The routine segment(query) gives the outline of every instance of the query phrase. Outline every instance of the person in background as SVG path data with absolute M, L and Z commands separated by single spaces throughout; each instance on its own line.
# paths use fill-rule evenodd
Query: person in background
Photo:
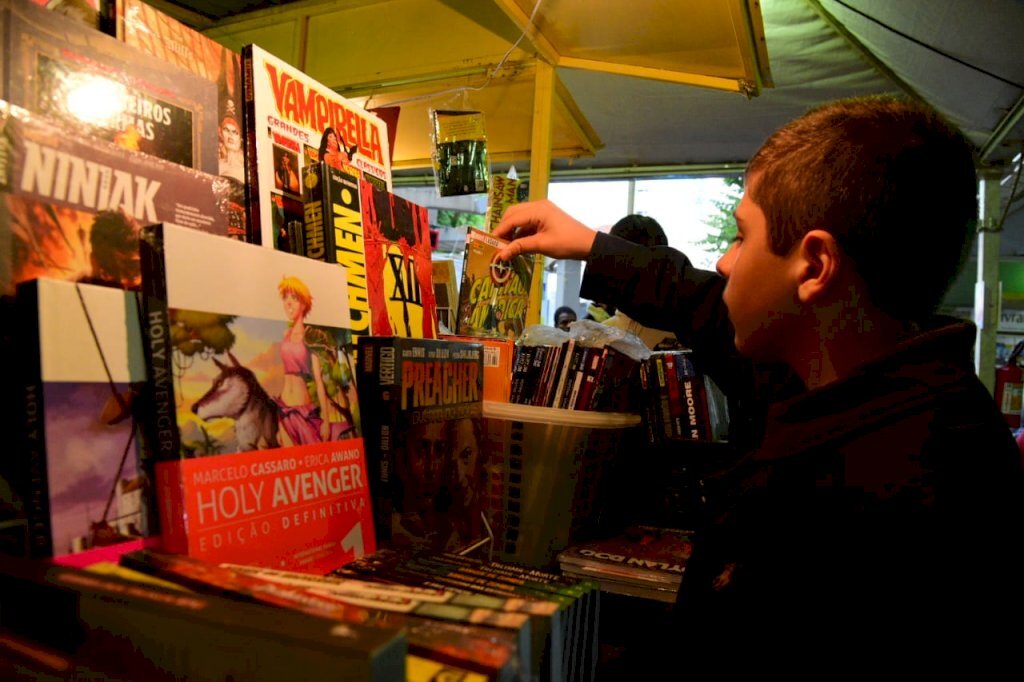
M 714 272 L 696 271 L 684 255 L 670 248 L 648 248 L 593 231 L 544 200 L 510 206 L 493 235 L 512 240 L 499 257 L 531 253 L 587 260 L 581 295 L 616 303 L 645 325 L 668 326 L 700 356 L 717 384 L 743 404 L 751 428 L 739 433 L 741 456 L 709 479 L 707 527 L 701 528 L 678 595 L 676 629 L 653 641 L 636 664 L 655 668 L 700 656 L 718 670 L 756 662 L 758 670 L 805 671 L 820 665 L 895 669 L 945 667 L 954 660 L 984 667 L 1005 664 L 1018 648 L 1017 635 L 1004 627 L 1024 613 L 1022 546 L 1024 539 L 1024 479 L 1016 445 L 997 406 L 973 369 L 974 324 L 933 314 L 969 252 L 977 217 L 977 181 L 972 148 L 963 135 L 926 105 L 888 96 L 839 100 L 812 110 L 773 133 L 747 164 L 744 196 L 735 212 L 738 234 Z
M 577 314 L 570 306 L 562 306 L 557 308 L 554 315 L 554 326 L 565 331 L 569 331 L 569 324 L 577 320 Z
M 638 214 L 631 214 L 622 218 L 610 228 L 609 234 L 650 248 L 668 246 L 668 239 L 662 227 L 658 221 L 650 217 Z M 645 326 L 632 319 L 621 309 L 617 309 L 603 324 L 628 331 L 639 337 L 648 348 L 662 350 L 681 347 L 675 336 L 672 332 Z

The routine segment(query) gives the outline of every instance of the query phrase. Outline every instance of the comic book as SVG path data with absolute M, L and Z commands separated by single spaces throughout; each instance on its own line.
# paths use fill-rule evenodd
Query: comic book
M 243 139 L 241 129 L 242 111 L 241 62 L 240 54 L 189 27 L 141 0 L 104 0 L 112 6 L 115 36 L 120 40 L 141 52 L 182 68 L 216 85 L 217 98 L 216 133 L 208 132 L 209 144 L 216 144 L 218 167 L 217 174 L 230 180 L 232 228 L 243 236 L 246 224 L 244 186 L 245 176 Z
M 142 536 L 146 530 L 143 511 L 144 480 L 137 470 L 136 424 L 131 411 L 145 381 L 140 322 L 135 294 L 116 289 L 44 278 L 20 284 L 17 291 L 18 354 L 24 400 L 23 444 L 8 456 L 20 459 L 22 497 L 26 500 L 30 533 L 30 556 L 42 558 L 65 555 Z
M 515 348 L 514 342 L 509 339 L 447 335 L 440 337 L 447 340 L 478 342 L 483 346 L 483 397 L 484 401 L 509 402 L 510 396 Z
M 454 334 L 456 327 L 456 313 L 458 302 L 458 292 L 459 282 L 454 261 L 450 259 L 432 260 L 432 278 L 438 321 L 449 334 Z
M 0 563 L 0 639 L 13 634 L 58 653 L 58 663 L 44 676 L 7 677 L 3 679 L 138 680 L 234 679 L 266 682 L 296 678 L 296 670 L 311 679 L 339 679 L 372 682 L 390 682 L 404 679 L 408 640 L 398 627 L 337 621 L 295 610 L 240 602 L 212 594 L 197 594 L 44 562 L 12 558 Z
M 495 255 L 507 242 L 475 228 L 468 228 L 463 271 L 459 294 L 457 333 L 461 335 L 508 338 L 515 341 L 524 330 L 534 263 L 532 256 L 518 256 L 507 262 L 498 260 Z
M 13 295 L 16 283 L 42 276 L 70 280 L 106 283 L 124 288 L 138 288 L 140 281 L 137 237 L 141 225 L 165 220 L 219 235 L 229 235 L 230 225 L 225 206 L 224 184 L 220 178 L 136 152 L 125 150 L 102 140 L 79 135 L 69 136 L 63 129 L 40 116 L 0 100 L 0 295 Z
M 199 593 L 219 596 L 245 603 L 264 604 L 314 615 L 356 628 L 381 628 L 387 631 L 402 627 L 407 638 L 409 652 L 435 661 L 462 666 L 487 674 L 492 680 L 500 681 L 527 678 L 516 674 L 521 670 L 516 634 L 512 629 L 479 624 L 466 624 L 348 603 L 315 592 L 302 586 L 267 580 L 220 565 L 193 558 L 143 550 L 124 554 L 120 560 L 122 565 L 177 583 Z
M 217 89 L 214 83 L 170 63 L 145 58 L 144 54 L 120 41 L 71 18 L 22 2 L 13 2 L 4 11 L 9 14 L 4 52 L 7 58 L 3 98 L 7 101 L 60 122 L 65 128 L 65 139 L 76 139 L 88 135 L 214 175 L 218 173 L 217 145 Z
M 344 98 L 299 70 L 256 45 L 246 45 L 242 51 L 243 98 L 243 132 L 245 147 L 249 241 L 287 251 L 280 237 L 291 221 L 303 222 L 301 179 L 305 174 L 305 164 L 310 157 L 304 151 L 308 147 L 318 150 L 315 161 L 323 161 L 385 189 L 391 190 L 391 172 L 387 130 L 384 122 L 355 103 Z
M 145 454 L 147 472 L 155 476 L 163 543 L 168 550 L 209 559 L 318 571 L 375 549 L 363 440 L 359 436 L 359 410 L 351 352 L 345 273 L 340 267 L 167 224 L 146 227 L 141 242 L 145 347 L 151 399 Z
M 352 333 L 360 336 L 371 332 L 371 315 L 363 225 L 360 202 L 359 181 L 357 176 L 322 161 L 315 161 L 317 150 L 309 149 L 304 175 L 304 214 L 303 253 L 307 258 L 343 265 L 347 276 Z
M 692 533 L 686 530 L 666 529 L 647 526 L 636 526 L 626 530 L 623 534 L 609 538 L 569 546 L 559 554 L 558 559 L 562 568 L 588 577 L 601 583 L 625 583 L 644 588 L 666 590 L 672 598 L 680 585 L 687 561 L 692 553 Z
M 437 316 L 432 281 L 432 270 L 428 212 L 426 208 L 377 187 L 372 183 L 362 180 L 360 187 L 367 276 L 367 288 L 372 315 L 371 334 L 378 336 L 393 336 L 434 339 L 437 335 Z
M 482 408 L 482 347 L 479 343 L 374 336 L 358 338 L 358 379 L 374 504 L 375 523 L 379 546 L 422 544 L 435 548 L 463 547 L 484 536 L 481 513 L 486 507 L 484 484 L 488 477 L 488 464 L 481 456 L 480 432 Z

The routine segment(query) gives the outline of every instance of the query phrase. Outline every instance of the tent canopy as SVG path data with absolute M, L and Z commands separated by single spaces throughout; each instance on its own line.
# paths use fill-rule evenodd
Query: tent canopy
M 740 169 L 770 132 L 813 106 L 839 97 L 875 93 L 902 93 L 928 102 L 961 128 L 977 148 L 981 163 L 1002 179 L 1001 204 L 1010 207 L 1001 245 L 1003 256 L 1024 256 L 1024 180 L 1012 194 L 1014 162 L 1024 143 L 1024 2 L 1017 0 L 708 0 L 503 0 L 344 0 L 254 3 L 246 0 L 154 0 L 150 3 L 235 49 L 253 42 L 288 60 L 328 86 L 371 107 L 400 105 L 395 174 L 428 177 L 430 108 L 464 108 L 484 110 L 494 169 L 527 168 L 536 143 L 537 92 L 534 82 L 539 63 L 553 67 L 550 110 L 551 167 L 553 175 L 696 173 Z

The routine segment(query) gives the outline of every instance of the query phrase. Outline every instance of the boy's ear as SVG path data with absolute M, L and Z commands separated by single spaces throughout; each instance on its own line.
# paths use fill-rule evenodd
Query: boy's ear
M 841 257 L 841 252 L 838 244 L 832 234 L 822 229 L 814 229 L 804 235 L 798 247 L 798 266 L 797 295 L 801 303 L 812 303 L 818 301 L 838 280 Z

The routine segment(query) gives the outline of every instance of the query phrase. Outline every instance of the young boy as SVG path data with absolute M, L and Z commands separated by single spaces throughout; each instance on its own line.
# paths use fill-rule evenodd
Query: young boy
M 934 661 L 960 653 L 994 655 L 993 637 L 1021 616 L 1021 549 L 1024 527 L 1021 463 L 1008 427 L 972 368 L 973 324 L 932 316 L 970 248 L 977 207 L 973 153 L 965 139 L 931 109 L 902 100 L 873 97 L 838 101 L 811 111 L 771 135 L 747 166 L 745 193 L 736 211 L 738 237 L 717 265 L 718 274 L 694 270 L 685 256 L 669 248 L 645 248 L 592 231 L 544 200 L 510 207 L 494 234 L 515 238 L 501 257 L 527 252 L 588 260 L 580 296 L 611 302 L 644 324 L 672 329 L 746 416 L 732 433 L 746 453 L 736 465 L 709 478 L 711 521 L 688 566 L 676 611 L 685 629 L 682 640 L 652 647 L 670 657 L 688 645 L 695 654 L 721 652 L 723 665 L 746 653 L 766 653 L 759 665 L 788 667 L 816 659 L 865 662 L 893 656 Z

